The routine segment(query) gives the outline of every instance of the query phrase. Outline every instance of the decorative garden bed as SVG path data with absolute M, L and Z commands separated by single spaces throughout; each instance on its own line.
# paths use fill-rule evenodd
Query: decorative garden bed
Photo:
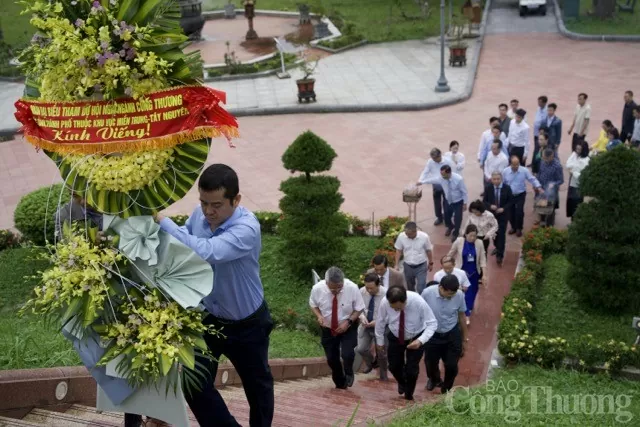
M 240 62 L 232 60 L 227 60 L 225 64 L 209 66 L 205 66 L 205 81 L 216 81 L 235 80 L 269 76 L 281 71 L 281 59 L 279 53 L 277 52 L 259 59 L 246 62 Z M 285 67 L 288 70 L 299 65 L 302 62 L 296 54 L 288 53 L 284 53 Z
M 510 294 L 505 298 L 502 313 L 502 319 L 498 329 L 499 341 L 498 349 L 508 364 L 529 363 L 547 367 L 562 367 L 568 365 L 576 369 L 589 371 L 603 369 L 616 374 L 626 367 L 640 367 L 640 352 L 633 343 L 633 331 L 631 327 L 631 318 L 626 319 L 615 313 L 610 314 L 596 313 L 586 307 L 564 282 L 567 262 L 563 255 L 567 240 L 567 232 L 549 228 L 539 228 L 531 231 L 525 237 L 523 245 L 524 268 L 519 272 L 513 281 Z M 625 298 L 616 294 L 602 297 Z

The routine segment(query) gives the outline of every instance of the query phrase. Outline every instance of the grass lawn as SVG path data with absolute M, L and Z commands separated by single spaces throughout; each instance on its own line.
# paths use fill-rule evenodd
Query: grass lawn
M 613 18 L 609 20 L 602 20 L 596 17 L 588 16 L 587 12 L 592 9 L 592 0 L 580 0 L 580 15 L 578 19 L 572 18 L 564 18 L 565 24 L 568 30 L 578 33 L 601 35 L 636 35 L 640 34 L 640 4 L 636 3 L 634 13 L 618 12 L 616 7 L 616 12 Z M 626 0 L 619 0 L 618 3 L 626 3 Z M 558 0 L 562 6 L 563 0 Z
M 332 17 L 337 14 L 344 19 L 355 24 L 357 32 L 363 35 L 368 41 L 374 42 L 418 39 L 439 34 L 439 4 L 430 1 L 430 13 L 427 19 L 423 19 L 420 9 L 414 0 L 401 0 L 402 11 L 397 5 L 395 0 L 311 0 L 304 1 L 298 0 L 258 0 L 256 4 L 257 9 L 296 11 L 298 3 L 305 3 L 311 5 L 311 11 L 316 13 L 320 12 Z M 203 10 L 221 10 L 227 2 L 226 0 L 204 0 Z M 454 0 L 453 11 L 458 14 L 464 2 L 463 0 Z M 389 5 L 393 5 L 391 20 L 391 25 L 389 25 Z M 257 17 L 255 26 L 259 29 L 261 17 Z M 233 2 L 240 8 L 241 1 L 237 0 Z M 446 11 L 448 17 L 448 5 Z
M 604 375 L 591 375 L 568 370 L 548 370 L 528 365 L 521 365 L 514 368 L 498 370 L 487 384 L 472 388 L 459 388 L 453 396 L 435 404 L 421 406 L 398 417 L 386 425 L 391 427 L 460 426 L 491 427 L 508 425 L 529 426 L 571 426 L 576 425 L 595 426 L 636 425 L 640 416 L 640 382 L 614 380 Z M 562 405 L 557 404 L 562 400 Z
M 569 344 L 576 342 L 586 334 L 591 334 L 596 341 L 607 342 L 612 339 L 632 344 L 637 336 L 631 325 L 632 319 L 628 316 L 606 315 L 594 312 L 582 304 L 575 293 L 566 284 L 565 279 L 569 265 L 565 255 L 554 255 L 545 260 L 545 278 L 542 284 L 541 295 L 535 307 L 536 324 L 536 333 L 551 337 L 558 336 L 566 339 Z M 624 297 L 619 295 L 603 295 L 603 298 Z
M 17 316 L 18 307 L 28 298 L 37 280 L 26 278 L 47 267 L 47 262 L 36 258 L 38 250 L 19 248 L 0 252 L 0 369 L 14 369 L 79 365 L 80 361 L 68 342 L 54 326 L 45 324 L 41 318 L 30 315 L 21 318 Z M 315 322 L 308 306 L 308 299 L 312 284 L 310 273 L 308 280 L 297 279 L 288 273 L 279 252 L 281 238 L 264 234 L 261 264 L 265 294 L 277 327 L 271 335 L 270 358 L 316 357 L 324 355 L 319 338 L 315 333 Z M 347 238 L 348 253 L 342 263 L 338 263 L 345 271 L 348 278 L 357 281 L 359 276 L 368 266 L 377 244 L 376 238 Z

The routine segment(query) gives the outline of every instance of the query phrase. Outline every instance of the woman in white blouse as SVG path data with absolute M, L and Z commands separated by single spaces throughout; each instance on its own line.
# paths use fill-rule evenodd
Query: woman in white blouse
M 458 141 L 453 140 L 449 145 L 450 151 L 447 151 L 444 155 L 444 159 L 449 160 L 452 166 L 455 173 L 462 175 L 465 165 L 465 156 L 459 152 L 459 145 Z
M 490 242 L 495 236 L 498 230 L 498 223 L 494 215 L 490 212 L 486 210 L 484 203 L 480 200 L 475 200 L 470 204 L 469 209 L 470 214 L 464 228 L 471 224 L 475 225 L 478 229 L 477 238 L 482 241 L 486 256 Z
M 572 153 L 566 162 L 566 167 L 569 173 L 569 183 L 566 208 L 567 217 L 572 218 L 577 208 L 584 200 L 583 196 L 580 194 L 579 183 L 580 174 L 589 163 L 590 159 L 589 154 L 589 145 L 583 140 L 579 140 L 574 144 Z

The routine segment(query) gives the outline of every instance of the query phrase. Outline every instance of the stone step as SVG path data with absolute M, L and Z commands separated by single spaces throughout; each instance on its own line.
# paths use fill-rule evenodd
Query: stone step
M 31 422 L 37 425 L 51 427 L 120 427 L 122 424 L 122 420 L 117 421 L 89 420 L 71 414 L 55 412 L 37 408 L 35 408 L 23 418 L 23 421 Z
M 122 413 L 104 411 L 99 413 L 96 408 L 83 405 L 75 404 L 65 411 L 65 414 L 71 415 L 88 421 L 104 423 L 110 425 L 114 424 L 119 425 L 123 423 L 124 417 Z
M 42 427 L 42 424 L 38 424 L 23 420 L 17 419 L 8 418 L 0 416 L 0 427 Z

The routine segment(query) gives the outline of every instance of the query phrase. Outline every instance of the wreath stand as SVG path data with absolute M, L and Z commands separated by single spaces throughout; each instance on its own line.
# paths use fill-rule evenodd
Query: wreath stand
M 404 190 L 403 193 L 403 201 L 407 204 L 408 208 L 408 213 L 409 221 L 417 222 L 417 203 L 421 200 L 422 194 L 422 190 Z

